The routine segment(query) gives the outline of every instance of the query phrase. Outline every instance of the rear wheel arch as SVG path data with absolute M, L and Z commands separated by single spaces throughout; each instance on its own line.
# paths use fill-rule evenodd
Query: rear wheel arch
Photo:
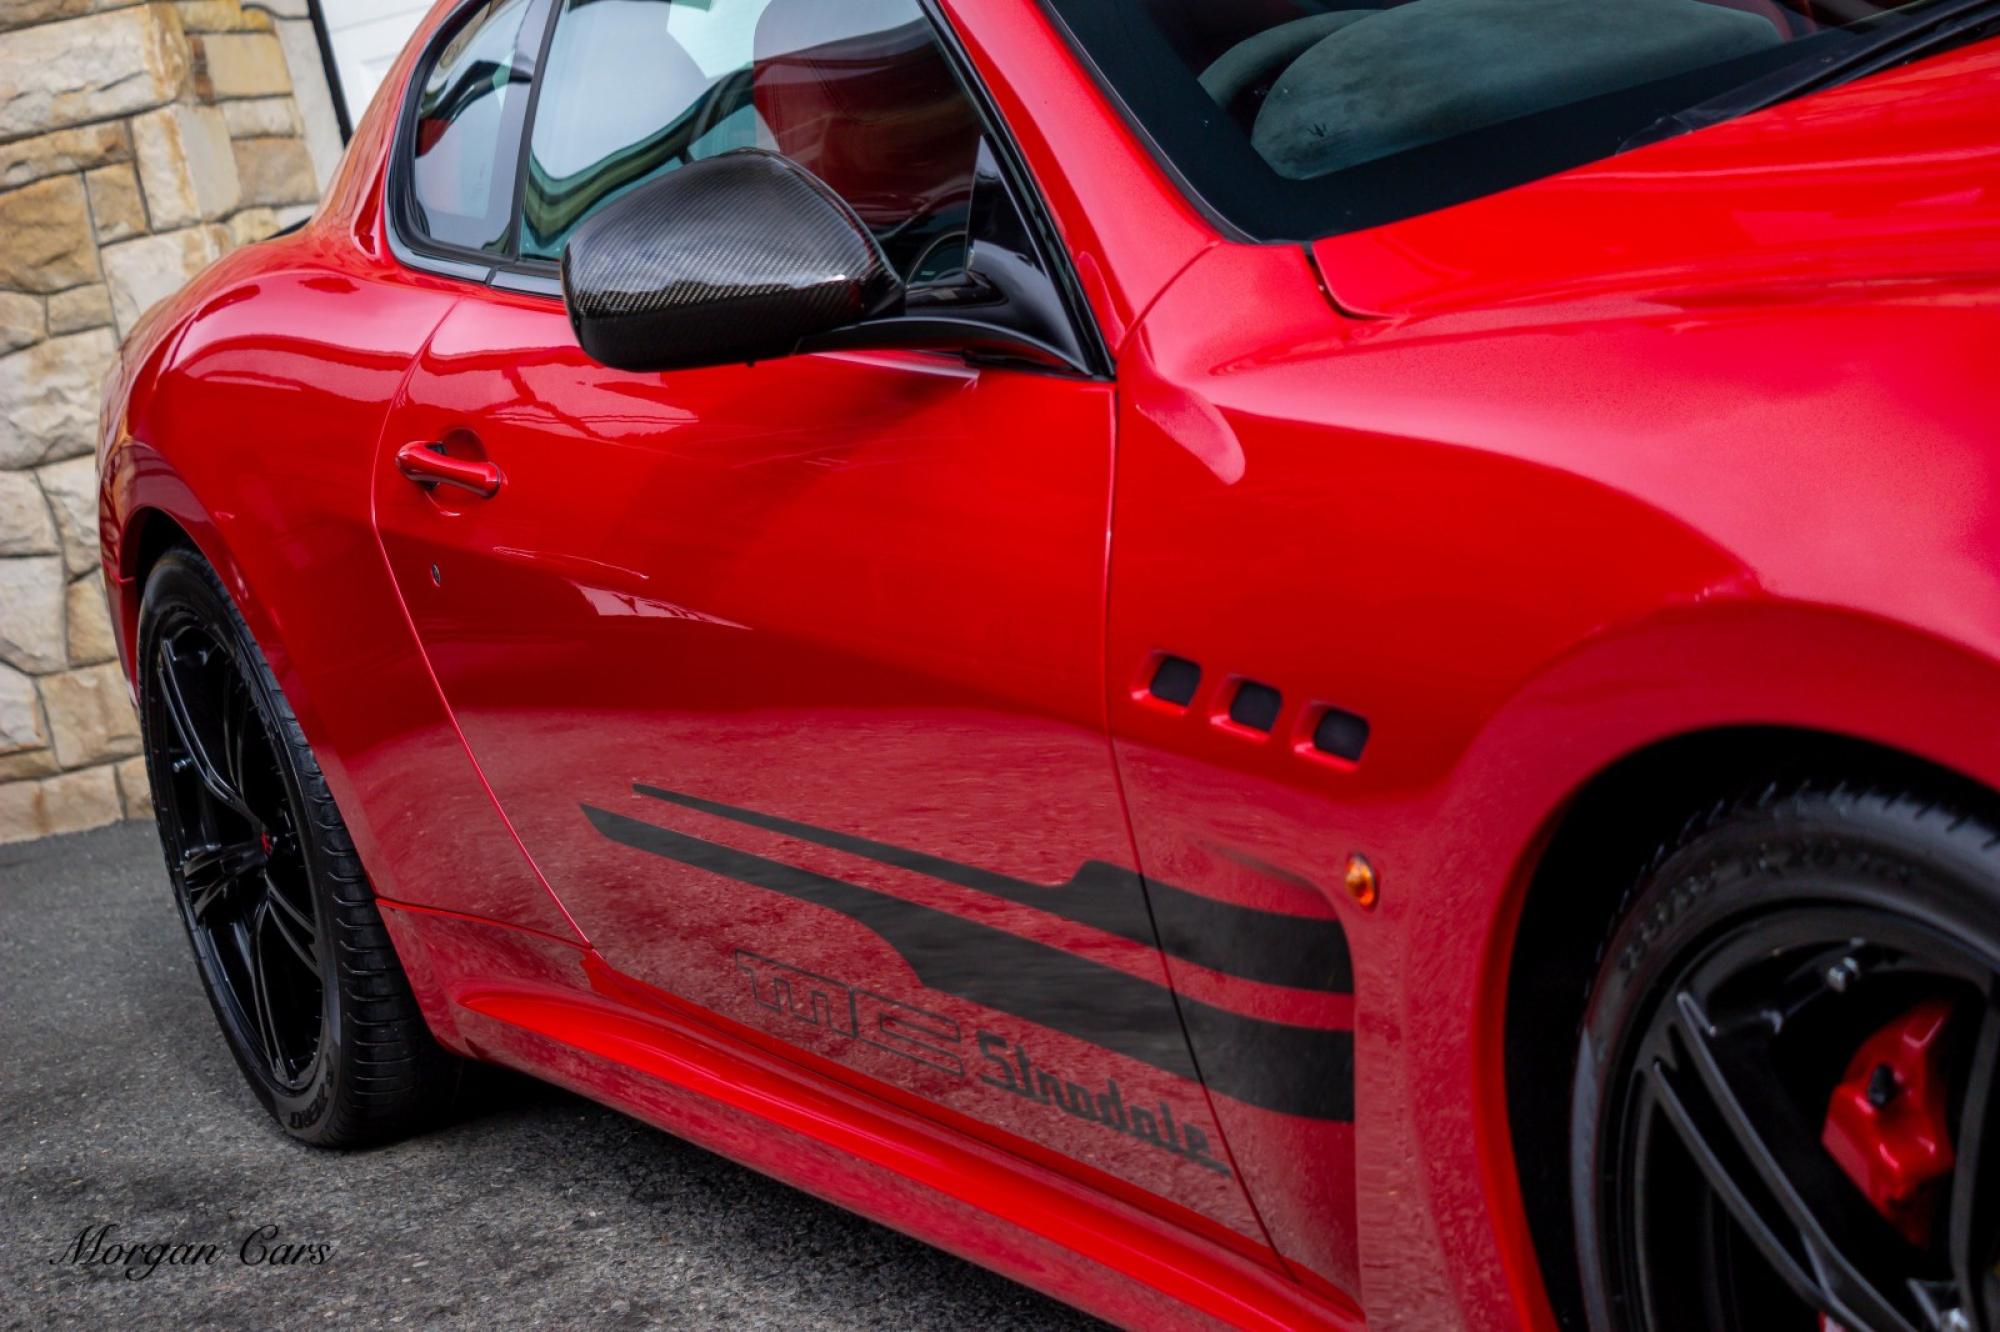
M 1694 825 L 1753 789 L 1809 782 L 1899 791 L 1952 804 L 2000 823 L 2000 793 L 1961 773 L 1900 750 L 1830 732 L 1803 728 L 1738 726 L 1688 732 L 1648 745 L 1599 770 L 1578 789 L 1553 820 L 1533 864 L 1508 949 L 1502 1044 L 1507 1141 L 1543 1287 L 1561 1325 L 1583 1327 L 1583 1306 L 1575 1260 L 1569 1172 L 1570 1098 L 1578 1034 L 1604 942 L 1616 925 L 1629 887 Z
M 139 643 L 138 638 L 139 615 L 147 578 L 162 557 L 173 549 L 185 549 L 199 554 L 215 568 L 217 563 L 184 523 L 164 509 L 148 505 L 129 510 L 108 554 L 115 563 L 115 580 L 107 581 L 107 593 L 124 653 L 123 665 L 136 699 Z
M 113 610 L 119 616 L 128 653 L 127 672 L 136 667 L 138 614 L 148 576 L 165 553 L 178 548 L 194 552 L 212 569 L 245 622 L 276 679 L 280 681 L 294 714 L 310 740 L 321 734 L 310 688 L 294 669 L 267 603 L 254 592 L 249 575 L 236 559 L 225 536 L 176 479 L 176 493 L 155 495 L 129 509 L 117 550 L 120 584 Z
M 142 587 L 152 568 L 167 551 L 178 546 L 199 551 L 200 546 L 186 528 L 163 510 L 148 508 L 134 514 L 128 526 L 123 547 L 123 575 Z

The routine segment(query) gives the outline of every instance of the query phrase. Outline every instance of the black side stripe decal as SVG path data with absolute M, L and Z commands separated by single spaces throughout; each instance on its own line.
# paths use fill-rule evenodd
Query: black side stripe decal
M 1227 975 L 1292 988 L 1345 994 L 1352 992 L 1351 962 L 1345 933 L 1338 920 L 1274 913 L 1224 902 L 1156 881 L 1102 861 L 1087 861 L 1065 885 L 1049 887 L 922 852 L 649 785 L 634 784 L 638 794 L 898 867 L 1034 908 L 1148 946 L 1154 946 L 1157 921 L 1159 946 L 1172 956 Z M 1145 911 L 1149 895 L 1154 919 Z
M 910 965 L 923 985 L 1067 1034 L 1190 1081 L 1197 1079 L 1171 995 L 1164 987 L 1057 948 L 900 898 L 585 804 L 582 810 L 599 832 L 623 845 L 837 911 L 879 935 Z M 1264 1021 L 1182 997 L 1179 1011 L 1204 1051 L 1206 1081 L 1216 1091 L 1253 1106 L 1295 1116 L 1351 1122 L 1353 1115 L 1353 1033 Z

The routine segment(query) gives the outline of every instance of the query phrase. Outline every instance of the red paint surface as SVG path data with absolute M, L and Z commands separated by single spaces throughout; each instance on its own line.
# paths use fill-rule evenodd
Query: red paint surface
M 434 1029 L 452 1045 L 547 1076 L 1124 1322 L 1506 1327 L 1546 1318 L 1506 1137 L 1500 1039 L 1509 939 L 1535 855 L 1570 796 L 1605 767 L 1657 740 L 1731 724 L 1785 725 L 1869 739 L 1994 783 L 2000 611 L 1994 273 L 2000 270 L 2000 57 L 1990 43 L 1479 201 L 1305 249 L 1227 242 L 1176 194 L 1032 5 L 951 5 L 966 46 L 1027 159 L 1118 364 L 1115 386 L 910 353 L 824 355 L 663 376 L 609 372 L 581 356 L 558 303 L 409 272 L 389 254 L 379 208 L 393 98 L 377 99 L 317 217 L 299 233 L 234 253 L 142 321 L 108 390 L 102 542 L 128 659 L 147 532 L 169 518 L 198 543 L 235 595 L 326 769 Z M 848 917 L 623 847 L 592 832 L 584 803 L 711 839 L 1084 956 L 1182 1001 L 1355 1037 L 1356 1123 L 1287 1117 L 920 985 L 896 953 Z M 874 861 L 635 796 L 636 780 L 946 856 L 1053 889 L 1090 860 L 1261 911 L 1342 921 L 1353 952 L 1353 996 L 1254 982 Z M 1229 1156 L 1226 1176 L 774 1015 L 753 1000 L 739 948 L 938 1012 L 1207 1123 Z M 505 478 L 492 500 L 404 478 L 397 450 L 430 441 Z M 1318 704 L 1366 715 L 1373 734 L 1358 766 L 1300 751 Z M 1204 690 L 1185 712 L 1134 695 L 1160 651 L 1201 662 Z M 1270 738 L 1216 721 L 1238 676 L 1282 691 Z M 1350 851 L 1381 874 L 1381 904 L 1362 914 L 1340 889 Z

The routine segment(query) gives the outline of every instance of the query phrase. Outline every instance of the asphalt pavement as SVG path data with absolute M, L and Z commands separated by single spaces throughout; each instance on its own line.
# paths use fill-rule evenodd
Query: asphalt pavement
M 152 825 L 130 824 L 0 848 L 0 1326 L 288 1327 L 314 1325 L 453 1327 L 1034 1328 L 1041 1332 L 1097 1325 L 1030 1291 L 587 1101 L 528 1080 L 496 1074 L 478 1112 L 420 1139 L 361 1153 L 327 1153 L 285 1139 L 248 1092 L 215 1026 L 172 906 Z M 151 1270 L 102 1261 L 118 1245 L 161 1255 Z M 215 1261 L 171 1245 L 214 1245 Z

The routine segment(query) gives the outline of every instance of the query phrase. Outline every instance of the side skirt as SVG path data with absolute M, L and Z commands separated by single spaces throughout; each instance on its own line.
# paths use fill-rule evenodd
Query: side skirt
M 1363 1329 L 1359 1310 L 1323 1300 L 1261 1265 L 1030 1161 L 957 1134 L 854 1089 L 814 1079 L 705 1025 L 634 1008 L 599 993 L 595 982 L 616 976 L 593 952 L 535 932 L 381 900 L 382 915 L 428 1020 L 438 1038 L 454 1049 L 563 1086 L 846 1209 L 935 1245 L 1122 1326 Z

